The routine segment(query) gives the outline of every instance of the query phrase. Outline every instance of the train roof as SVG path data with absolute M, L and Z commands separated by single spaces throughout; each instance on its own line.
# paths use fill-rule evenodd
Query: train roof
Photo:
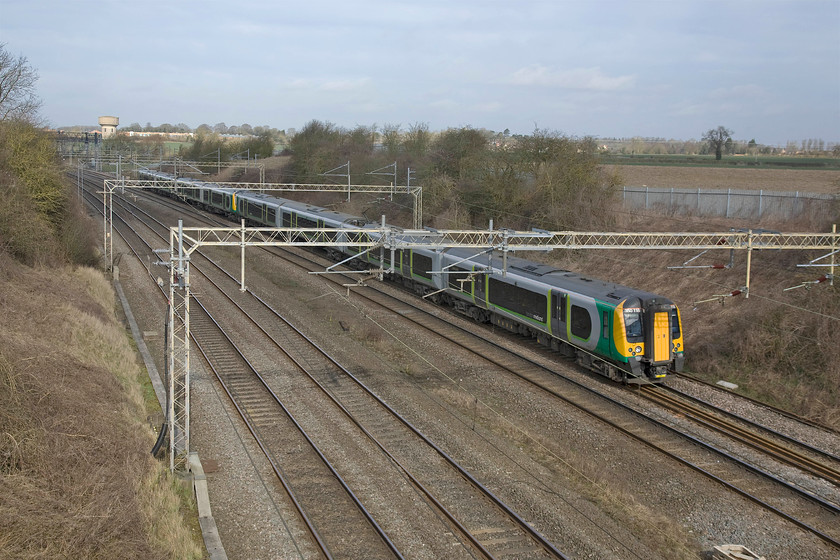
M 195 186 L 195 188 L 202 188 L 209 189 L 216 192 L 220 192 L 226 194 L 237 194 L 238 197 L 239 190 L 233 188 L 221 187 L 215 184 L 199 182 L 200 183 L 193 183 Z
M 239 190 L 236 195 L 242 199 L 258 201 L 262 203 L 273 204 L 298 213 L 317 217 L 325 220 L 329 220 L 337 224 L 362 221 L 367 224 L 367 220 L 354 215 L 340 212 L 312 205 L 307 203 L 273 196 L 268 194 L 245 190 Z
M 291 201 L 276 198 L 264 193 L 257 192 L 246 190 L 237 190 L 236 192 L 238 199 L 258 202 L 264 204 L 270 204 L 276 206 L 280 206 Z
M 655 299 L 662 303 L 672 303 L 668 299 L 662 296 L 613 282 L 609 282 L 547 264 L 537 263 L 522 258 L 508 255 L 507 260 L 508 275 L 516 274 L 552 287 L 570 291 L 602 300 L 617 303 L 631 297 L 636 297 L 644 301 Z M 471 257 L 469 261 L 480 266 L 487 266 L 489 260 L 493 267 L 500 270 L 504 265 L 502 255 L 493 255 L 491 260 L 487 254 L 476 256 L 477 250 L 466 248 L 455 248 L 444 251 L 448 254 L 463 258 Z

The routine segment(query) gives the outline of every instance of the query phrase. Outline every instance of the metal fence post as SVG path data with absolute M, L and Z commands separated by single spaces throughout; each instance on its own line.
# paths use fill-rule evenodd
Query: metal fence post
M 727 189 L 727 197 L 726 210 L 725 217 L 728 218 L 730 217 L 730 210 L 731 192 L 731 188 Z

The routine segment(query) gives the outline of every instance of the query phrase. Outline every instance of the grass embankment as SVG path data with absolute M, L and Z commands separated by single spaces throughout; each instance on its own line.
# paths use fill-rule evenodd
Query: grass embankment
M 811 254 L 797 251 L 754 251 L 751 264 L 750 297 L 714 297 L 742 288 L 746 281 L 746 252 L 736 252 L 732 268 L 724 270 L 704 269 L 667 270 L 669 266 L 677 266 L 698 255 L 699 251 L 592 251 L 558 256 L 562 266 L 601 278 L 659 293 L 673 300 L 682 311 L 688 371 L 710 382 L 725 380 L 738 384 L 740 392 L 840 430 L 840 363 L 835 359 L 840 342 L 840 282 L 812 284 L 788 291 L 784 289 L 815 280 L 829 270 L 796 267 L 826 253 Z M 730 227 L 744 227 L 744 223 L 733 220 L 681 217 L 658 217 L 653 221 L 649 215 L 644 223 L 627 223 L 616 229 L 623 231 L 728 231 Z M 781 231 L 831 231 L 823 226 L 793 222 L 775 222 L 760 226 Z M 703 255 L 691 265 L 727 264 L 730 253 L 718 251 Z
M 44 152 L 52 153 L 52 146 L 35 131 L 22 125 L 16 140 L 8 136 L 8 125 L 0 125 L 0 188 L 10 203 L 0 207 L 0 448 L 0 558 L 201 558 L 200 535 L 195 535 L 184 518 L 190 506 L 189 494 L 149 452 L 155 440 L 141 386 L 145 372 L 139 365 L 125 328 L 117 320 L 114 290 L 101 272 L 77 263 L 94 260 L 91 242 L 82 232 L 90 229 L 73 201 L 74 188 L 64 183 L 57 163 Z M 10 160 L 23 157 L 30 162 L 30 169 L 18 169 Z

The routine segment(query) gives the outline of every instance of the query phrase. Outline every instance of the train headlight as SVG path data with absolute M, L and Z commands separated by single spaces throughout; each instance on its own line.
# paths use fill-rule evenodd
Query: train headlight
M 628 348 L 628 353 L 632 353 L 631 354 L 633 353 L 633 348 L 631 347 Z
M 642 347 L 639 345 L 635 347 L 635 351 L 636 353 L 640 353 L 642 351 Z

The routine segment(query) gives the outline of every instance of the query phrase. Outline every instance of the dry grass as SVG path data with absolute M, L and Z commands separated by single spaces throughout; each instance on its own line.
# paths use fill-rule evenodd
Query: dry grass
M 115 321 L 113 292 L 102 275 L 90 269 L 42 269 L 19 266 L 0 253 L 0 301 L 4 310 L 0 323 L 0 429 L 0 537 L 0 558 L 201 558 L 202 550 L 183 521 L 174 481 L 149 454 L 153 440 L 138 384 L 142 372 L 123 328 Z

